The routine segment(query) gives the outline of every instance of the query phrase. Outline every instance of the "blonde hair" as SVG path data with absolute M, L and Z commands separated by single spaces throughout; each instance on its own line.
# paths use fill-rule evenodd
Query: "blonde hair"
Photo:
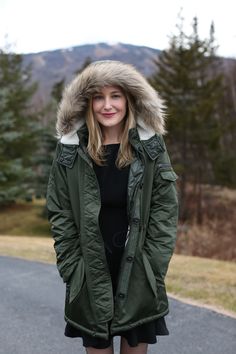
M 105 153 L 103 143 L 103 139 L 102 132 L 100 126 L 98 122 L 95 118 L 93 113 L 92 104 L 92 98 L 90 98 L 86 117 L 86 121 L 89 133 L 87 149 L 89 154 L 96 164 L 101 166 L 105 164 L 106 160 L 105 157 Z M 135 127 L 136 123 L 134 115 L 134 108 L 131 100 L 128 95 L 125 95 L 127 100 L 127 109 L 126 116 L 123 118 L 125 119 L 123 132 L 121 137 L 120 146 L 117 157 L 116 161 L 116 165 L 118 168 L 122 168 L 130 164 L 133 159 L 133 155 L 131 145 L 129 142 L 129 130 L 134 127 Z

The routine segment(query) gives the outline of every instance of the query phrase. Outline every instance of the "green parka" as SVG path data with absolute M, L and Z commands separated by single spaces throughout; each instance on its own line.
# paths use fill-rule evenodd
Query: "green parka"
M 53 235 L 59 273 L 66 284 L 65 311 L 65 319 L 74 326 L 93 336 L 108 339 L 109 331 L 113 334 L 130 329 L 146 322 L 162 317 L 168 313 L 168 302 L 164 281 L 170 259 L 173 253 L 176 238 L 178 203 L 175 182 L 177 177 L 172 168 L 162 135 L 164 131 L 164 121 L 161 113 L 160 100 L 154 91 L 140 74 L 133 67 L 117 62 L 105 61 L 92 64 L 69 85 L 66 89 L 59 109 L 57 127 L 60 137 L 48 184 L 47 205 Z M 99 227 L 98 218 L 101 205 L 99 187 L 91 159 L 87 151 L 88 130 L 84 118 L 87 100 L 97 87 L 117 84 L 137 103 L 135 107 L 138 114 L 136 127 L 129 129 L 129 139 L 134 155 L 129 172 L 127 209 L 129 224 L 126 244 L 121 264 L 117 293 L 113 295 L 112 284 L 106 259 L 103 240 Z

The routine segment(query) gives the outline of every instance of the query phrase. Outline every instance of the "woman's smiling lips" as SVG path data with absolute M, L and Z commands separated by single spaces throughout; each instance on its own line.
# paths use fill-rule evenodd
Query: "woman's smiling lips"
M 117 113 L 102 113 L 103 116 L 108 118 L 112 117 Z

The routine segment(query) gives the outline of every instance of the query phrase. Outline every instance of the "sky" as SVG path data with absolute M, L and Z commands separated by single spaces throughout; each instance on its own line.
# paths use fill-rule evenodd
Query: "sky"
M 185 32 L 191 33 L 191 24 L 194 16 L 198 16 L 200 39 L 208 38 L 210 25 L 214 20 L 215 28 L 215 36 L 219 47 L 218 54 L 222 56 L 236 58 L 236 0 L 126 0 L 26 0 L 0 0 L 0 48 L 4 49 L 8 44 L 15 53 L 30 53 L 67 48 L 79 45 L 103 42 L 110 44 L 123 43 L 145 46 L 162 50 L 168 48 L 169 38 L 175 33 L 178 14 L 182 7 L 182 15 L 185 20 Z

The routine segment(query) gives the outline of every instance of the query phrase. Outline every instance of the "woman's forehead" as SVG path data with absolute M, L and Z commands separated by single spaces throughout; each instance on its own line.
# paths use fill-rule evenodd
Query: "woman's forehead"
M 110 93 L 117 92 L 124 93 L 122 89 L 118 86 L 114 85 L 108 85 L 101 87 L 97 88 L 96 92 L 106 93 Z

